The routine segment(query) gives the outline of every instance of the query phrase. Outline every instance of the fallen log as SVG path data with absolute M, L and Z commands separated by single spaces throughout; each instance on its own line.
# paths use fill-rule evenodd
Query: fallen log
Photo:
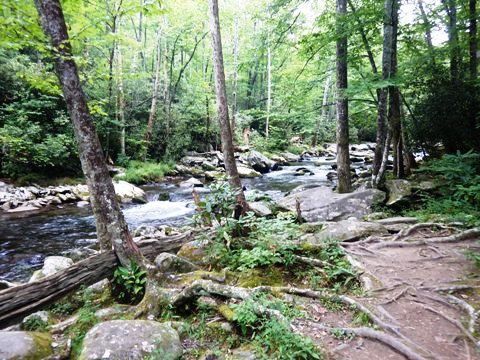
M 65 296 L 83 285 L 88 286 L 106 278 L 111 277 L 118 264 L 116 254 L 112 250 L 95 255 L 76 263 L 72 266 L 35 282 L 20 285 L 0 291 L 0 329 L 5 328 L 23 317 L 40 309 Z M 137 243 L 146 259 L 153 260 L 158 253 L 178 250 L 183 244 L 192 240 L 199 233 L 195 231 L 189 231 L 178 235 L 170 236 L 159 239 L 151 239 L 141 240 Z

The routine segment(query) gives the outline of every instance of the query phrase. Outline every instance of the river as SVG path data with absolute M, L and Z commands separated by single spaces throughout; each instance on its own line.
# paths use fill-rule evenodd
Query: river
M 80 248 L 93 244 L 96 240 L 94 220 L 90 208 L 79 208 L 74 205 L 31 213 L 0 215 L 0 279 L 11 281 L 26 281 L 34 270 L 41 267 L 46 256 L 68 254 L 74 249 Z M 194 212 L 194 208 L 191 197 L 191 190 L 183 188 L 172 182 L 145 186 L 141 187 L 147 192 L 148 203 L 140 205 L 125 205 L 123 209 L 127 222 L 132 230 L 143 224 L 155 226 L 167 224 L 174 226 L 179 226 L 187 223 Z M 331 165 L 335 162 L 324 158 L 312 158 L 310 160 L 284 167 L 280 170 L 268 173 L 260 177 L 252 179 L 242 179 L 243 186 L 249 191 L 254 190 L 270 196 L 274 199 L 278 199 L 284 196 L 287 192 L 300 185 L 311 186 L 316 186 L 320 185 L 331 186 L 331 182 L 327 180 L 327 173 L 332 171 Z M 296 169 L 303 167 L 311 171 L 313 175 L 296 176 Z M 169 201 L 158 201 L 159 194 L 169 194 Z M 356 163 L 354 167 L 359 168 L 364 164 Z M 316 161 L 321 161 L 322 165 L 315 166 Z

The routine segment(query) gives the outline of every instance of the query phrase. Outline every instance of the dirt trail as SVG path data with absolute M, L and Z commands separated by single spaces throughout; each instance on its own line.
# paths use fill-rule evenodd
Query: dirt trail
M 420 227 L 396 235 L 380 238 L 372 238 L 356 243 L 346 244 L 346 250 L 359 264 L 372 283 L 371 289 L 367 291 L 364 297 L 355 299 L 366 306 L 386 324 L 391 325 L 393 329 L 377 329 L 391 335 L 405 345 L 422 359 L 480 359 L 479 341 L 472 336 L 480 329 L 477 318 L 480 301 L 480 279 L 473 263 L 464 256 L 468 249 L 478 249 L 480 246 L 477 242 L 480 238 L 476 233 L 469 239 L 462 240 L 451 236 L 453 230 L 447 229 L 433 231 L 430 226 Z M 297 324 L 307 334 L 320 340 L 335 359 L 369 360 L 380 359 L 404 359 L 409 357 L 402 355 L 380 341 L 358 336 L 350 340 L 339 340 L 320 328 L 318 324 L 334 327 L 355 327 L 359 324 L 348 325 L 349 314 L 340 314 L 324 313 L 316 323 L 301 322 Z M 412 245 L 420 240 L 432 243 Z

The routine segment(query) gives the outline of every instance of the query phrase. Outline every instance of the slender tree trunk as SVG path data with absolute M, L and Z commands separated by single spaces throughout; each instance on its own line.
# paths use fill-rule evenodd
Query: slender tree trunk
M 160 84 L 160 66 L 161 62 L 160 39 L 161 29 L 160 25 L 157 31 L 156 48 L 155 73 L 152 94 L 152 98 L 149 116 L 147 126 L 145 137 L 145 150 L 144 159 L 146 159 L 151 141 L 153 130 L 154 125 L 156 117 L 157 107 L 157 101 Z
M 117 201 L 112 181 L 110 177 L 97 134 L 87 106 L 86 98 L 82 89 L 77 69 L 73 57 L 63 13 L 59 0 L 35 0 L 36 5 L 44 31 L 49 39 L 54 50 L 56 72 L 62 87 L 67 108 L 73 124 L 83 171 L 85 175 L 89 189 L 93 211 L 96 219 L 97 235 L 100 245 L 103 250 L 111 249 L 112 245 L 121 263 L 126 266 L 130 266 L 130 261 L 134 260 L 140 264 L 144 264 L 142 256 L 137 246 L 133 241 L 124 218 Z
M 333 75 L 331 71 L 327 76 L 324 89 L 322 104 L 321 114 L 316 123 L 315 130 L 312 142 L 312 147 L 316 147 L 318 143 L 318 139 L 320 130 L 321 123 L 325 123 L 327 121 L 328 113 L 328 102 L 329 94 L 331 86 Z
M 121 45 L 117 42 L 117 84 L 118 92 L 117 103 L 117 107 L 118 115 L 121 126 L 120 142 L 121 152 L 122 156 L 126 154 L 126 131 L 125 108 L 125 97 L 123 75 L 123 57 Z
M 476 8 L 477 0 L 470 0 L 469 3 L 469 35 L 470 69 L 470 76 L 471 80 L 476 81 L 478 76 L 478 71 L 477 48 L 477 15 Z
M 425 39 L 430 56 L 433 65 L 434 63 L 435 65 L 435 53 L 432 41 L 432 25 L 429 20 L 424 8 L 423 4 L 423 0 L 418 0 L 418 3 L 423 23 L 424 23 L 425 31 Z
M 452 80 L 460 80 L 460 61 L 461 61 L 458 35 L 457 18 L 457 7 L 456 0 L 441 0 L 447 13 L 448 19 L 448 33 L 450 52 L 450 68 L 451 76 Z
M 388 100 L 388 89 L 384 87 L 379 90 L 377 125 L 376 145 L 372 170 L 372 182 L 373 186 L 377 186 L 382 180 L 383 175 L 380 170 L 384 156 L 384 152 L 389 150 L 385 147 L 388 130 L 386 119 L 387 118 Z M 392 14 L 394 10 L 394 2 L 398 0 L 385 0 L 384 13 L 383 45 L 382 66 L 382 78 L 385 80 L 389 80 L 392 75 L 392 58 L 394 35 L 394 28 L 392 22 Z
M 348 100 L 346 94 L 348 84 L 347 67 L 347 47 L 348 41 L 346 31 L 345 20 L 346 16 L 347 0 L 337 0 L 337 5 L 336 9 L 337 15 L 337 38 L 336 51 L 337 61 L 336 65 L 337 77 L 337 88 L 338 92 L 337 105 L 337 164 L 338 184 L 337 188 L 339 193 L 346 193 L 351 191 L 351 181 L 349 151 L 349 136 L 348 113 Z
M 269 43 L 267 50 L 267 94 L 266 115 L 265 135 L 267 139 L 269 136 L 269 124 L 270 120 L 271 104 L 272 101 L 271 96 L 272 89 L 271 76 L 272 71 L 271 68 L 271 51 L 270 40 Z
M 234 33 L 233 56 L 233 64 L 234 68 L 233 77 L 233 82 L 232 105 L 232 117 L 231 121 L 232 135 L 235 134 L 236 121 L 237 103 L 238 79 L 238 68 L 239 46 L 239 32 L 238 17 L 236 17 L 234 21 Z
M 238 207 L 235 213 L 238 215 L 248 210 L 248 206 L 244 195 L 242 185 L 239 177 L 235 160 L 232 136 L 228 114 L 228 110 L 225 81 L 225 77 L 219 17 L 218 0 L 209 0 L 209 9 L 211 33 L 212 37 L 213 59 L 213 64 L 215 79 L 215 91 L 217 100 L 218 114 L 225 166 L 226 172 L 229 178 L 229 182 L 232 187 L 238 191 L 237 200 Z

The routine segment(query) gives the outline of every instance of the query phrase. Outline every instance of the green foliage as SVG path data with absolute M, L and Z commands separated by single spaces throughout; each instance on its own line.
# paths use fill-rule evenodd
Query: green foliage
M 205 224 L 210 225 L 215 221 L 219 223 L 226 222 L 231 220 L 236 203 L 236 197 L 238 192 L 231 187 L 225 178 L 224 179 L 220 179 L 210 185 L 209 187 L 211 191 L 210 194 L 196 204 L 197 208 L 197 212 L 193 218 L 193 223 L 197 225 Z M 222 232 L 225 237 L 229 236 L 226 232 Z
M 445 154 L 442 158 L 432 160 L 420 168 L 420 172 L 425 172 L 434 176 L 439 185 L 439 194 L 425 196 L 421 208 L 413 210 L 407 210 L 407 214 L 419 217 L 423 219 L 437 219 L 437 220 L 461 222 L 468 226 L 477 226 L 480 222 L 479 218 L 480 212 L 480 166 L 480 153 L 468 152 L 463 154 L 459 153 L 455 154 Z
M 137 264 L 132 261 L 129 267 L 120 266 L 115 270 L 113 280 L 112 287 L 113 294 L 120 302 L 130 304 L 136 304 L 142 299 L 145 293 L 146 280 L 146 272 L 140 268 Z
M 472 250 L 468 250 L 465 252 L 466 258 L 474 262 L 475 265 L 480 268 L 480 253 L 476 252 Z
M 267 309 L 275 311 L 288 319 L 291 319 L 302 315 L 290 305 L 275 299 L 270 299 L 265 296 L 257 296 L 248 299 L 237 305 L 232 305 L 234 312 L 234 320 L 239 326 L 241 331 L 244 336 L 248 335 L 254 340 L 257 356 L 262 359 L 320 359 L 322 358 L 321 354 L 310 339 L 291 332 L 285 324 L 272 316 L 266 316 Z
M 48 330 L 48 323 L 43 320 L 40 316 L 32 315 L 34 316 L 29 316 L 22 324 L 22 329 L 26 331 L 35 331 L 44 332 Z
M 357 275 L 350 263 L 345 256 L 343 249 L 339 246 L 339 242 L 334 239 L 327 239 L 323 244 L 318 257 L 328 263 L 324 268 L 330 283 L 334 288 L 336 290 L 340 290 L 341 286 L 347 288 L 355 282 Z
M 139 184 L 144 184 L 150 182 L 157 182 L 163 179 L 165 175 L 172 171 L 175 165 L 171 162 L 163 163 L 157 163 L 134 161 L 130 161 L 126 158 L 120 161 L 128 161 L 128 166 L 124 175 L 116 176 L 116 179 L 124 180 L 130 183 Z
M 69 301 L 61 301 L 63 302 L 58 302 L 51 305 L 50 307 L 50 311 L 54 314 L 58 315 L 63 316 L 71 315 L 74 311 L 74 305 Z

